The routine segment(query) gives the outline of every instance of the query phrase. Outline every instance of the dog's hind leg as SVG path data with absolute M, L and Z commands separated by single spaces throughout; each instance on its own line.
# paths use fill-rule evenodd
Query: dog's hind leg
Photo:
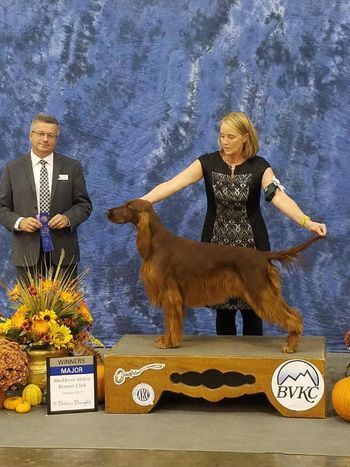
M 288 331 L 287 344 L 282 347 L 282 352 L 290 353 L 295 352 L 301 335 L 303 330 L 303 322 L 302 317 L 298 311 L 287 304 L 284 299 L 281 293 L 281 281 L 279 272 L 273 265 L 269 265 L 267 271 L 268 282 L 261 280 L 265 277 L 263 273 L 258 274 L 255 279 L 245 280 L 244 285 L 241 289 L 243 292 L 242 298 L 248 303 L 260 318 L 278 326 Z
M 289 306 L 280 295 L 277 295 L 269 291 L 267 294 L 265 290 L 263 296 L 264 298 L 255 306 L 253 308 L 257 315 L 273 324 L 275 324 L 288 331 L 287 344 L 282 347 L 282 352 L 291 353 L 295 352 L 301 335 L 303 330 L 303 321 L 299 312 L 295 309 Z
M 303 331 L 303 320 L 299 312 L 295 309 L 289 306 L 286 302 L 282 301 L 282 303 L 284 306 L 285 314 L 282 315 L 286 322 L 286 328 L 289 332 L 287 339 L 287 344 L 281 347 L 282 352 L 288 353 L 292 353 L 296 351 L 298 343 Z
M 161 297 L 162 307 L 164 315 L 164 322 L 165 330 L 164 335 L 159 337 L 156 342 L 156 346 L 159 348 L 173 348 L 180 347 L 182 343 L 183 331 L 184 307 L 182 297 L 179 290 L 172 288 L 164 292 Z

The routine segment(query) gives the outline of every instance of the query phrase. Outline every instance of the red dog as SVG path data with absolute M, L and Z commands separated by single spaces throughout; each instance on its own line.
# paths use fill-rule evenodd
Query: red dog
M 136 198 L 122 206 L 110 209 L 107 214 L 110 221 L 117 224 L 134 223 L 137 229 L 137 247 L 143 260 L 140 271 L 145 288 L 151 303 L 163 309 L 165 322 L 165 334 L 157 339 L 157 348 L 173 348 L 181 346 L 182 340 L 184 312 L 186 306 L 192 308 L 224 303 L 230 297 L 241 298 L 263 319 L 275 324 L 288 331 L 287 344 L 282 348 L 282 352 L 295 352 L 303 327 L 303 322 L 299 312 L 286 303 L 281 294 L 281 279 L 278 271 L 271 261 L 276 260 L 285 265 L 294 260 L 300 252 L 322 237 L 314 237 L 303 243 L 288 250 L 279 252 L 261 251 L 240 247 L 199 242 L 183 238 L 172 233 L 161 223 L 150 202 Z

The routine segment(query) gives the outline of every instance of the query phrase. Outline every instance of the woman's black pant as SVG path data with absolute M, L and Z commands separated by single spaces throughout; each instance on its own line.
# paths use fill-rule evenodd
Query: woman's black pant
M 217 335 L 237 335 L 236 320 L 236 316 L 237 310 L 225 309 L 217 309 L 216 322 L 216 331 Z M 243 309 L 245 310 L 240 310 L 241 312 L 243 323 L 243 335 L 263 335 L 263 324 L 261 318 L 258 317 L 253 310 L 249 309 Z

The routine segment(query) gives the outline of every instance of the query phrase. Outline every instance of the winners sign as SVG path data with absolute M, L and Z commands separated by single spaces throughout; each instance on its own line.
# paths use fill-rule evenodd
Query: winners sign
M 50 414 L 76 412 L 97 411 L 97 389 L 96 366 L 96 357 L 92 356 L 72 356 L 74 357 L 47 358 L 47 413 Z

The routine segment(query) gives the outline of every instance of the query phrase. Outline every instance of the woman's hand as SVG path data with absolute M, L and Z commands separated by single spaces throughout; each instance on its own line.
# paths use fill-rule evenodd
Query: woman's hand
M 325 224 L 317 222 L 315 222 L 310 219 L 309 219 L 305 222 L 304 226 L 305 228 L 316 235 L 325 237 L 327 233 L 327 229 Z

